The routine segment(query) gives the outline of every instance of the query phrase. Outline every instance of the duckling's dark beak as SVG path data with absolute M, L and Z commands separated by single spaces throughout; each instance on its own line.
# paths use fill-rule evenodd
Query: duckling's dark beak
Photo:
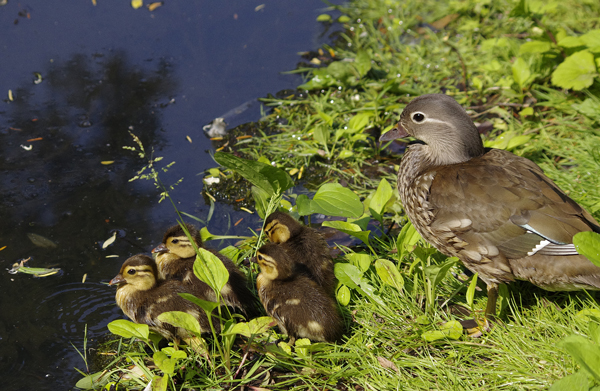
M 381 142 L 391 141 L 399 138 L 405 138 L 409 136 L 408 132 L 402 126 L 399 122 L 395 127 L 390 130 L 382 135 L 379 139 L 380 143 Z
M 121 274 L 118 274 L 117 276 L 112 279 L 109 283 L 110 286 L 115 285 L 120 283 L 125 282 L 125 280 Z
M 154 248 L 151 252 L 154 253 L 165 253 L 170 252 L 168 248 L 163 244 L 161 242 L 161 244 Z

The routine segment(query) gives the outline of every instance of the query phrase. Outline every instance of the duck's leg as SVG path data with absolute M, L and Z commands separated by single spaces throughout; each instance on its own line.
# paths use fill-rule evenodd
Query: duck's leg
M 488 298 L 485 313 L 486 318 L 489 320 L 494 320 L 496 313 L 496 309 L 498 294 L 498 284 L 494 283 L 487 283 Z

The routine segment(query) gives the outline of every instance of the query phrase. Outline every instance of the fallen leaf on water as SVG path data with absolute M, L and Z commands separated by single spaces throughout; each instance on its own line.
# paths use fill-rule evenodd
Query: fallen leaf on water
M 1 246 L 0 251 L 4 250 L 7 246 L 6 245 L 2 247 Z
M 92 0 L 92 3 L 95 7 L 97 4 L 96 0 Z
M 261 4 L 255 7 L 255 11 L 259 11 L 265 8 L 266 6 L 266 4 Z
M 82 279 L 82 283 L 85 283 L 87 277 L 87 273 L 85 274 L 84 274 Z
M 21 144 L 20 146 L 25 150 L 29 151 L 32 150 L 33 146 L 32 145 L 26 146 Z
M 101 164 L 104 165 L 110 165 L 114 163 L 116 161 L 101 161 Z
M 192 142 L 192 140 L 190 136 L 186 136 L 186 138 L 191 144 Z
M 143 0 L 132 0 L 131 3 L 132 8 L 137 9 L 143 6 Z
M 44 277 L 56 274 L 60 271 L 60 268 L 39 268 L 27 267 L 23 265 L 30 260 L 30 256 L 29 258 L 21 260 L 20 262 L 13 264 L 13 267 L 9 271 L 10 274 L 22 273 L 34 275 L 32 276 L 36 277 Z
M 148 5 L 148 7 L 149 11 L 153 11 L 157 8 L 163 5 L 163 3 L 161 2 L 154 2 Z
M 43 80 L 42 75 L 40 73 L 36 72 L 34 74 L 36 78 L 34 81 L 34 84 L 40 84 Z
M 9 89 L 8 92 L 8 97 L 9 101 L 13 101 L 13 97 L 12 90 Z
M 233 225 L 236 226 L 240 223 L 242 223 L 240 222 L 244 219 L 242 218 L 240 219 Z
M 31 142 L 44 140 L 43 139 L 42 137 L 38 137 L 36 138 L 28 139 L 27 142 Z
M 115 231 L 112 236 L 103 243 L 102 248 L 103 249 L 107 248 L 110 245 L 114 242 L 116 238 L 117 232 Z
M 54 242 L 47 238 L 43 236 L 33 233 L 28 233 L 27 235 L 31 242 L 36 246 L 44 248 L 56 248 L 57 246 Z
M 251 214 L 252 214 L 255 213 L 250 210 L 244 207 L 241 207 L 240 209 L 245 211 Z
M 118 255 L 109 255 L 104 258 L 117 258 L 120 256 Z

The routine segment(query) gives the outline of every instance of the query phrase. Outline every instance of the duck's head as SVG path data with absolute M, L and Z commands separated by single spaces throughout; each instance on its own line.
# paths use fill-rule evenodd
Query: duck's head
M 262 273 L 268 280 L 285 279 L 293 275 L 294 269 L 294 262 L 289 257 L 283 248 L 277 244 L 273 243 L 269 243 L 262 246 L 257 253 L 256 260 L 260 267 Z
M 157 268 L 155 262 L 150 256 L 139 254 L 128 258 L 123 264 L 118 275 L 109 282 L 109 285 L 117 285 L 121 287 L 125 285 L 129 285 L 137 290 L 144 291 L 151 289 L 156 285 Z
M 291 216 L 283 212 L 276 211 L 268 216 L 265 221 L 265 232 L 272 243 L 284 243 L 297 234 L 302 228 L 301 224 Z
M 177 259 L 195 257 L 196 251 L 194 246 L 180 225 L 176 225 L 171 227 L 165 232 L 162 243 L 151 251 L 153 253 L 157 253 L 159 257 L 163 258 L 165 255 L 169 258 Z M 186 224 L 185 226 L 190 235 L 194 240 L 196 247 L 202 247 L 202 241 L 200 233 L 198 229 L 192 225 Z
M 380 137 L 380 141 L 388 141 L 398 138 L 403 138 L 411 136 L 422 142 L 424 151 L 431 162 L 435 165 L 445 165 L 465 162 L 484 153 L 484 147 L 476 127 L 464 108 L 451 97 L 443 94 L 426 94 L 413 99 L 404 109 L 397 125 L 392 129 Z

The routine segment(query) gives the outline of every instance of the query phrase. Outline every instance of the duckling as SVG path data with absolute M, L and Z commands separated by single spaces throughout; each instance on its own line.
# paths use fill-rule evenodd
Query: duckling
M 276 211 L 268 216 L 265 222 L 265 231 L 271 242 L 281 244 L 282 248 L 289 254 L 289 257 L 297 262 L 304 264 L 317 284 L 321 285 L 329 295 L 334 296 L 337 282 L 334 272 L 334 267 L 327 243 L 321 235 L 314 229 L 301 224 L 291 216 L 282 212 Z
M 314 341 L 321 341 L 334 342 L 340 340 L 343 332 L 343 322 L 334 299 L 318 284 L 311 278 L 302 272 L 302 268 L 298 268 L 298 263 L 291 259 L 289 253 L 280 245 L 273 243 L 267 243 L 257 251 L 257 261 L 262 272 L 257 276 L 257 286 L 259 297 L 267 313 L 276 320 L 282 333 L 287 334 L 290 338 L 289 343 L 293 344 L 296 338 L 308 338 Z
M 156 259 L 160 279 L 175 279 L 183 282 L 186 288 L 193 294 L 211 301 L 217 301 L 215 293 L 208 285 L 197 278 L 193 271 L 193 267 L 196 257 L 196 250 L 179 224 L 171 227 L 165 232 L 162 243 L 151 251 L 157 254 Z M 260 316 L 254 296 L 248 288 L 246 279 L 243 274 L 230 259 L 214 250 L 209 250 L 221 260 L 229 273 L 229 280 L 221 291 L 221 295 L 227 305 L 239 309 L 249 318 Z M 199 230 L 192 225 L 186 223 L 186 227 L 197 247 L 204 247 Z
M 194 337 L 186 330 L 161 321 L 157 318 L 161 313 L 171 311 L 182 311 L 194 316 L 199 322 L 202 333 L 210 331 L 210 325 L 205 312 L 200 307 L 181 297 L 178 293 L 189 293 L 181 282 L 174 280 L 158 282 L 157 277 L 158 272 L 155 261 L 150 257 L 142 254 L 138 254 L 131 257 L 124 262 L 118 275 L 110 281 L 109 285 L 117 285 L 116 300 L 117 304 L 132 321 L 141 324 L 147 324 L 154 331 L 160 334 L 167 339 L 175 341 L 182 340 L 188 340 Z M 213 326 L 219 329 L 219 321 L 213 317 Z

